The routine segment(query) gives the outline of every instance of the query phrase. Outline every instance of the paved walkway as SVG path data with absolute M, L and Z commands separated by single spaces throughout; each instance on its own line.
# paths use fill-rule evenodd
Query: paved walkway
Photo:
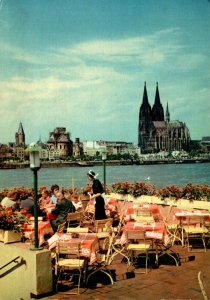
M 118 261 L 111 265 L 111 269 L 113 269 L 116 275 L 116 280 L 114 285 L 109 284 L 105 285 L 100 284 L 100 276 L 97 275 L 98 282 L 97 287 L 85 289 L 87 290 L 81 289 L 83 293 L 79 295 L 70 295 L 67 293 L 71 290 L 62 291 L 51 296 L 42 298 L 43 299 L 62 300 L 66 299 L 107 300 L 140 300 L 138 299 L 147 300 L 205 300 L 210 299 L 210 249 L 208 249 L 206 253 L 202 252 L 187 252 L 186 249 L 179 246 L 174 246 L 175 253 L 179 253 L 181 265 L 177 267 L 172 264 L 166 265 L 167 261 L 162 261 L 160 266 L 157 268 L 150 269 L 147 275 L 135 273 L 135 277 L 126 280 L 126 273 L 127 265 Z M 198 277 L 199 270 L 201 271 L 205 290 L 209 298 L 204 298 L 199 284 Z

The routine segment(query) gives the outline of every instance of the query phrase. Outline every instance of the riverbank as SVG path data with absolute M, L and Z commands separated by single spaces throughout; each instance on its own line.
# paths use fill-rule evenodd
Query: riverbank
M 203 163 L 210 163 L 210 158 L 192 158 L 190 159 L 156 159 L 134 160 L 106 160 L 106 165 L 110 166 L 127 165 L 144 165 L 165 164 L 182 164 Z M 41 163 L 42 168 L 50 168 L 71 167 L 86 167 L 99 166 L 103 165 L 103 161 L 99 160 L 95 161 L 96 160 L 90 161 L 65 161 L 59 160 L 61 161 L 56 161 L 48 162 L 50 161 L 45 161 Z M 29 168 L 30 166 L 29 162 L 27 161 L 28 162 L 18 163 L 1 163 L 0 165 L 0 169 L 16 169 Z

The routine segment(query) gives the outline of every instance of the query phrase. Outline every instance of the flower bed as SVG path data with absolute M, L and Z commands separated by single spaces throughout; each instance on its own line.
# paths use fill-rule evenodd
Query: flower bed
M 13 211 L 13 209 L 11 207 L 7 208 L 5 208 L 0 205 L 0 229 L 8 231 L 21 232 L 23 231 L 23 226 L 21 226 L 25 223 L 29 223 L 30 219 L 29 220 L 29 215 L 27 215 L 27 210 L 25 209 L 20 210 L 22 211 Z
M 186 199 L 191 201 L 196 200 L 201 200 L 210 201 L 210 186 L 206 184 L 205 185 L 188 183 L 185 187 L 180 187 L 173 185 L 168 185 L 162 188 L 157 187 L 144 182 L 130 182 L 126 181 L 124 182 L 116 182 L 112 184 L 110 189 L 107 185 L 106 188 L 106 194 L 115 193 L 123 195 L 129 195 L 136 198 L 143 195 L 148 196 L 157 196 L 163 200 L 167 198 L 171 198 L 175 200 L 182 199 Z M 70 194 L 77 193 L 81 194 L 86 195 L 91 191 L 91 185 L 87 184 L 85 188 L 81 188 L 79 192 L 75 186 L 74 189 L 62 187 L 61 191 L 66 191 L 70 193 Z M 28 188 L 22 187 L 14 189 L 20 194 L 20 199 L 27 198 L 29 193 L 33 190 Z M 0 191 L 0 200 L 8 193 L 8 189 L 4 189 L 3 191 Z M 38 194 L 41 194 L 42 191 L 47 189 L 47 187 L 39 187 Z

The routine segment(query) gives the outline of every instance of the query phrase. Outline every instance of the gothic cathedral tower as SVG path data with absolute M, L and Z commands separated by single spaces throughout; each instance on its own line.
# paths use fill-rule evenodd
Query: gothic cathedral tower
M 151 137 L 151 132 L 153 132 L 154 128 L 154 126 L 152 120 L 152 112 L 151 107 L 148 100 L 147 90 L 146 85 L 146 81 L 144 84 L 144 88 L 143 99 L 142 103 L 140 107 L 139 116 L 138 138 L 138 146 L 143 148 L 144 149 L 149 148 L 150 144 L 149 142 Z

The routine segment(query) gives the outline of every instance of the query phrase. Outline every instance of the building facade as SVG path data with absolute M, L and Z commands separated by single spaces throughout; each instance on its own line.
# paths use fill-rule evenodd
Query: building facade
M 170 116 L 169 108 L 167 102 L 166 112 L 164 115 L 164 110 L 160 100 L 159 88 L 157 82 L 156 90 L 155 99 L 153 107 L 151 107 L 148 98 L 146 84 L 145 82 L 144 87 L 143 98 L 139 113 L 138 141 L 138 146 L 143 150 L 178 150 L 187 149 L 190 143 L 190 134 L 186 124 L 182 122 L 177 120 L 171 121 Z
M 72 156 L 73 152 L 73 143 L 70 139 L 70 135 L 69 132 L 67 132 L 65 127 L 57 127 L 53 130 L 55 131 L 50 132 L 50 136 L 48 141 L 47 144 L 49 148 L 50 153 L 56 153 L 57 158 L 58 157 L 61 157 Z

